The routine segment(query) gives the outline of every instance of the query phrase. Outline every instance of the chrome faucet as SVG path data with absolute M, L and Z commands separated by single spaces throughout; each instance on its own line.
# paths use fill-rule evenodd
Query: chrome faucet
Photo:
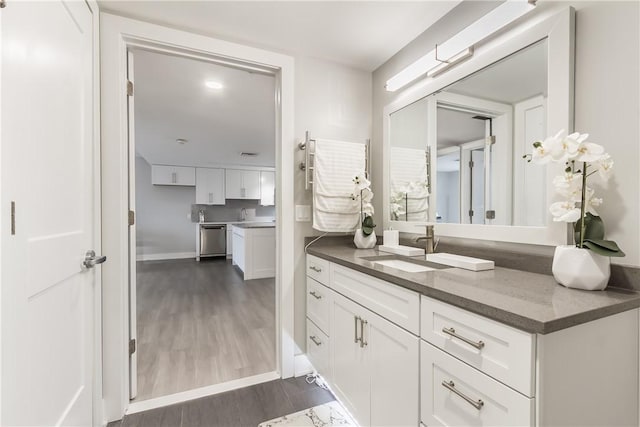
M 426 254 L 434 253 L 437 246 L 439 242 L 439 239 L 436 239 L 434 233 L 434 225 L 426 225 L 426 236 L 421 236 L 415 239 L 415 243 L 423 240 L 426 240 L 425 249 Z
M 242 207 L 244 208 L 241 208 L 240 213 L 241 221 L 245 221 L 246 219 L 246 208 Z

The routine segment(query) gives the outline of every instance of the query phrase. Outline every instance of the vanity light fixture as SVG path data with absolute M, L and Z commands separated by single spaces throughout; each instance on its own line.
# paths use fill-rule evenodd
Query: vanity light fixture
M 434 77 L 473 55 L 473 47 L 493 34 L 530 11 L 535 7 L 536 0 L 508 0 L 443 43 L 438 45 L 431 51 L 401 71 L 386 82 L 386 90 L 392 92 L 401 88 L 425 74 L 429 77 Z
M 214 89 L 218 90 L 223 88 L 224 87 L 222 83 L 212 80 L 207 80 L 206 82 L 205 80 L 205 85 L 207 88 Z

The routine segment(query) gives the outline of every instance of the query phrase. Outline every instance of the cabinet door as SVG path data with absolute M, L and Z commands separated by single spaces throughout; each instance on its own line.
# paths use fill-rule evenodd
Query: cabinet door
M 202 168 L 196 168 L 196 204 L 219 205 L 225 205 L 225 184 L 224 169 Z
M 261 200 L 260 204 L 263 206 L 271 206 L 275 205 L 275 172 L 269 171 L 260 171 L 260 184 Z
M 239 199 L 243 198 L 241 190 L 243 186 L 243 171 L 234 169 L 225 169 L 225 191 L 227 199 Z
M 242 198 L 247 199 L 259 200 L 261 198 L 260 179 L 260 171 L 246 170 L 242 172 L 243 174 Z
M 369 311 L 364 316 L 366 323 L 364 330 L 364 339 L 367 344 L 368 357 L 370 369 L 371 399 L 371 416 L 370 421 L 372 426 L 417 426 L 419 422 L 419 353 L 420 339 L 412 334 L 377 315 Z
M 360 325 L 358 319 L 363 317 L 365 309 L 341 295 L 334 292 L 332 296 L 331 311 L 332 320 L 331 325 L 331 343 L 330 347 L 332 371 L 332 389 L 340 400 L 354 417 L 360 426 L 370 426 L 370 372 L 367 357 L 367 347 L 363 347 L 356 340 L 360 335 Z
M 195 186 L 195 168 L 191 167 L 172 166 L 164 165 L 152 165 L 152 184 L 157 185 Z
M 244 235 L 239 232 L 238 230 L 234 229 L 233 234 L 233 248 L 232 263 L 236 265 L 244 272 L 245 268 L 245 254 Z

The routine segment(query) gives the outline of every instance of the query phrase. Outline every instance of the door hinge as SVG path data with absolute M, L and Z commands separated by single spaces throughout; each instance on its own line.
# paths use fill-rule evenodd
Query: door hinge
M 128 213 L 128 225 L 131 226 L 135 224 L 135 212 L 131 210 L 129 210 Z
M 11 224 L 11 235 L 15 235 L 16 234 L 15 227 L 15 201 L 11 201 L 10 215 L 11 219 L 10 218 Z
M 474 165 L 474 162 L 473 161 L 469 161 L 469 168 L 472 169 L 473 169 Z
M 0 0 L 0 8 L 5 8 L 6 6 L 6 1 L 4 0 Z
M 129 354 L 130 356 L 136 352 L 136 339 L 130 339 L 129 344 Z
M 469 217 L 473 217 L 474 216 L 474 212 L 473 210 L 469 210 Z
M 129 79 L 127 82 L 127 96 L 133 96 L 134 93 L 134 89 L 133 82 L 132 83 Z
M 495 135 L 490 135 L 485 138 L 485 145 L 489 146 L 494 144 L 496 143 L 496 139 Z

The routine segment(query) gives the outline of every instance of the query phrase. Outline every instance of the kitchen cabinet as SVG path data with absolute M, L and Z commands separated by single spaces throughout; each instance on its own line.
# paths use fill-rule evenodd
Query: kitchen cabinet
M 271 171 L 260 171 L 260 191 L 261 195 L 260 200 L 260 205 L 265 206 L 275 206 L 275 172 Z
M 151 165 L 152 173 L 152 184 L 155 185 L 189 186 L 196 186 L 196 179 L 195 168 L 190 167 L 163 165 Z
M 275 225 L 245 225 L 241 226 L 233 226 L 232 260 L 233 264 L 238 266 L 243 272 L 244 276 L 244 280 L 263 278 L 275 277 L 275 251 L 273 250 L 275 246 Z
M 260 172 L 259 170 L 225 169 L 225 197 L 228 199 L 247 199 L 258 200 L 261 198 L 260 181 Z
M 213 205 L 225 205 L 225 169 L 209 168 L 196 168 L 196 204 Z

